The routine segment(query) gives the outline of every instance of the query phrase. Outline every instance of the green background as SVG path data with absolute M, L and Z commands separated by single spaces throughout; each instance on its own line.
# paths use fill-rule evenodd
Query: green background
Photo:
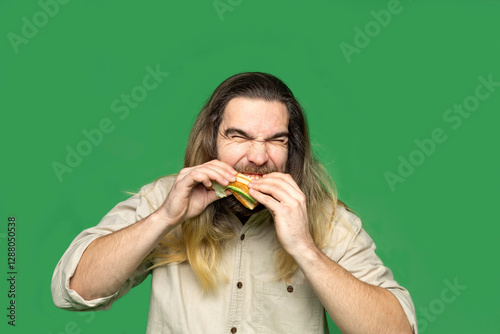
M 54 267 L 73 238 L 83 229 L 94 225 L 118 202 L 128 198 L 124 191 L 134 191 L 160 176 L 180 171 L 188 133 L 200 108 L 216 86 L 230 75 L 245 71 L 262 71 L 274 74 L 286 82 L 306 109 L 315 150 L 336 181 L 340 198 L 356 211 L 378 246 L 378 254 L 393 271 L 397 280 L 410 291 L 417 310 L 421 333 L 497 333 L 498 299 L 498 214 L 494 214 L 499 200 L 498 126 L 500 109 L 500 87 L 479 91 L 488 95 L 457 128 L 443 118 L 454 104 L 472 103 L 481 76 L 500 82 L 500 38 L 499 1 L 402 1 L 398 3 L 385 1 L 219 1 L 229 7 L 219 15 L 212 1 L 70 1 L 51 8 L 52 15 L 43 14 L 43 7 L 38 1 L 0 1 L 0 81 L 2 178 L 0 203 L 1 219 L 0 239 L 2 278 L 0 287 L 1 331 L 11 333 L 144 333 L 149 305 L 149 279 L 105 312 L 75 313 L 57 309 L 52 302 L 49 285 Z M 17 316 L 15 329 L 7 324 L 7 219 L 10 215 L 17 218 Z M 63 173 L 61 182 L 51 166 L 55 161 L 66 165 L 67 146 L 73 148 L 86 139 L 81 131 L 96 129 L 106 117 L 114 127 L 71 172 Z M 157 67 L 170 74 L 122 119 L 111 109 L 112 102 L 141 85 L 149 67 Z M 400 159 L 420 158 L 415 140 L 428 140 L 435 129 L 442 129 L 445 136 L 414 170 L 391 188 L 385 177 L 386 172 L 398 173 Z M 374 19 L 389 8 L 399 12 L 381 25 Z M 358 52 L 346 57 L 340 45 L 355 45 Z M 13 34 L 23 38 L 23 31 L 30 36 L 18 44 L 12 42 Z M 454 294 L 446 288 L 454 282 L 462 287 Z M 37 23 L 36 31 L 28 30 L 26 22 Z M 370 29 L 367 41 L 358 33 Z M 332 325 L 331 334 L 340 332 Z

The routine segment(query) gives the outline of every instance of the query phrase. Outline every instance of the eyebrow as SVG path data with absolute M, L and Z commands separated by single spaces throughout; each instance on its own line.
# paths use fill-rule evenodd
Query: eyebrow
M 256 138 L 252 136 L 246 132 L 244 130 L 232 127 L 228 127 L 224 132 L 224 135 L 227 136 L 234 135 L 232 134 L 237 134 L 252 140 Z M 265 141 L 283 137 L 289 138 L 289 134 L 288 131 L 283 131 L 274 134 L 271 136 L 267 138 L 264 139 L 267 140 Z

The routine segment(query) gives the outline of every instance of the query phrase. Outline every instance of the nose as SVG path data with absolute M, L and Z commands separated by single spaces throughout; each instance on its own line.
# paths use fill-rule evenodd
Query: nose
M 262 166 L 266 164 L 269 158 L 267 150 L 267 147 L 266 142 L 263 142 L 253 141 L 249 150 L 247 154 L 247 160 L 252 163 L 258 166 Z

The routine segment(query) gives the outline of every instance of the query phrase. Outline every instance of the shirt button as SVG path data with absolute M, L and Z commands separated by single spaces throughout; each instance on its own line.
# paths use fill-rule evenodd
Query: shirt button
M 294 289 L 293 286 L 288 286 L 287 289 L 288 292 L 291 293 L 295 290 Z
M 246 239 L 245 238 L 245 234 L 242 234 L 240 238 L 242 240 Z
M 237 332 L 237 328 L 236 327 L 232 327 L 234 328 L 231 328 L 231 333 L 236 333 Z
M 238 288 L 241 289 L 243 284 L 241 283 L 243 282 L 238 282 L 237 285 Z

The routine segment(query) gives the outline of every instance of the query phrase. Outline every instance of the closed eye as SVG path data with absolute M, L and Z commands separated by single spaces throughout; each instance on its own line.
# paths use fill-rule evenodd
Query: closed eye
M 287 145 L 289 137 L 289 136 L 288 132 L 279 132 L 281 133 L 277 133 L 270 138 L 269 137 L 268 142 L 271 142 L 272 144 L 279 145 Z
M 255 138 L 251 136 L 243 130 L 236 128 L 231 127 L 225 130 L 224 133 L 225 137 L 229 139 L 237 142 L 241 142 L 255 140 Z M 281 146 L 287 145 L 289 136 L 288 132 L 279 132 L 264 140 L 266 143 L 270 143 L 274 145 L 283 145 Z
M 288 138 L 286 137 L 281 137 L 279 138 L 275 138 L 268 141 L 271 143 L 277 145 L 283 145 L 287 144 L 288 140 Z
M 249 139 L 245 137 L 240 135 L 231 135 L 233 136 L 229 136 L 229 140 L 230 139 L 234 141 L 241 142 L 246 141 Z
M 244 131 L 240 129 L 234 128 L 229 128 L 224 131 L 225 136 L 228 138 L 228 139 L 240 142 L 243 141 L 245 141 L 251 139 L 249 135 Z

